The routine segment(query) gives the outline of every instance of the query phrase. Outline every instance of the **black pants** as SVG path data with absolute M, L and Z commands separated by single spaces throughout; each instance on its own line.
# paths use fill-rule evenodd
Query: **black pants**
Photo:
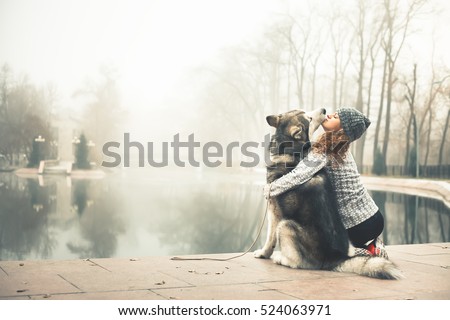
M 382 214 L 378 210 L 373 216 L 359 224 L 351 228 L 347 229 L 350 240 L 354 246 L 360 248 L 364 247 L 367 242 L 378 237 L 382 233 L 384 226 L 384 219 Z

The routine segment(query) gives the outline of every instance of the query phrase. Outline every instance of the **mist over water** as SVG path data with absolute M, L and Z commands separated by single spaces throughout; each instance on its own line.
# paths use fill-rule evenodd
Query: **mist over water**
M 250 246 L 256 236 L 261 224 L 266 204 L 261 194 L 265 174 L 236 174 L 216 171 L 202 172 L 161 169 L 145 170 L 129 169 L 100 180 L 74 179 L 56 176 L 47 176 L 43 179 L 20 178 L 10 173 L 0 175 L 0 260 L 57 259 L 162 256 L 198 254 L 243 252 Z M 447 242 L 450 237 L 450 209 L 437 200 L 417 198 L 413 196 L 373 191 L 372 195 L 386 218 L 385 229 L 382 236 L 386 244 L 407 244 L 414 243 Z M 266 230 L 266 225 L 256 246 L 261 247 L 264 241 Z

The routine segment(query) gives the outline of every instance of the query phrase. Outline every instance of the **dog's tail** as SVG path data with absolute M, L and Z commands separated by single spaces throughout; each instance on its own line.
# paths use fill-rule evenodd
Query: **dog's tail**
M 355 273 L 361 275 L 381 279 L 397 280 L 404 277 L 401 272 L 395 264 L 390 261 L 386 259 L 381 257 L 367 256 L 353 256 L 346 260 L 341 263 L 334 268 L 334 271 Z

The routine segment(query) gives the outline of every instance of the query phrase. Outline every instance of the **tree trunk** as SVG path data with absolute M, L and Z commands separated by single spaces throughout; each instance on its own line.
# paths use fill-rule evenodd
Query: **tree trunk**
M 413 118 L 412 112 L 410 112 L 409 121 L 408 121 L 406 137 L 406 145 L 405 158 L 404 167 L 405 169 L 408 168 L 409 164 L 410 148 L 410 132 L 412 121 L 412 116 Z
M 386 106 L 386 110 L 385 123 L 383 143 L 382 152 L 383 164 L 386 169 L 387 163 L 387 155 L 389 142 L 390 128 L 390 120 L 392 100 L 393 84 L 393 77 L 394 65 L 392 61 L 388 61 L 388 76 L 387 87 Z
M 428 163 L 429 152 L 430 148 L 431 131 L 432 125 L 432 111 L 430 107 L 429 111 L 428 126 L 427 134 L 426 151 L 424 161 L 424 166 L 426 167 Z
M 409 107 L 410 111 L 410 115 L 407 132 L 407 151 L 406 155 L 405 168 L 408 168 L 409 160 L 410 154 L 409 156 L 410 129 L 412 123 L 413 129 L 413 137 L 415 154 L 412 158 L 416 160 L 415 161 L 416 168 L 410 168 L 409 173 L 416 177 L 418 176 L 419 172 L 418 173 L 419 163 L 419 147 L 418 143 L 419 133 L 415 103 L 416 90 L 417 86 L 417 64 L 414 64 L 413 71 L 413 85 L 412 89 L 406 82 L 407 93 L 405 97 L 408 102 Z M 415 172 L 415 174 L 412 173 Z
M 380 97 L 380 104 L 378 114 L 376 127 L 374 140 L 373 153 L 373 158 L 375 159 L 376 158 L 378 145 L 380 128 L 381 124 L 383 111 L 386 80 L 387 63 L 388 63 L 387 53 L 385 56 L 385 60 L 383 73 L 382 80 L 382 85 Z
M 312 84 L 311 101 L 312 108 L 315 109 L 316 107 L 315 103 L 316 87 L 317 66 L 317 62 L 318 62 L 319 57 L 318 55 L 314 61 L 313 66 Z
M 450 109 L 449 107 L 447 114 L 446 122 L 444 128 L 444 130 L 440 145 L 439 152 L 439 158 L 438 165 L 441 166 L 443 161 L 443 155 L 446 139 L 446 137 L 449 125 L 450 117 Z
M 363 112 L 363 82 L 365 63 L 364 59 L 363 38 L 361 34 L 361 45 L 359 58 L 360 58 L 359 64 L 358 81 L 357 99 L 356 104 L 356 109 Z M 361 168 L 363 167 L 363 158 L 365 139 L 365 133 L 361 138 L 356 141 L 355 148 L 356 146 L 355 155 L 355 161 L 358 167 Z
M 337 51 L 335 54 L 334 77 L 333 90 L 333 107 L 335 111 L 338 106 L 337 105 L 337 95 L 338 77 L 338 64 Z

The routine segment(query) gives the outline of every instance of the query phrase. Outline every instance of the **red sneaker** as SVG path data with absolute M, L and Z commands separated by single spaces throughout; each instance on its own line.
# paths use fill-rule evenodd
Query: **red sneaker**
M 373 256 L 377 256 L 382 257 L 389 260 L 387 252 L 385 248 L 384 244 L 381 239 L 377 238 L 366 247 L 366 248 Z

